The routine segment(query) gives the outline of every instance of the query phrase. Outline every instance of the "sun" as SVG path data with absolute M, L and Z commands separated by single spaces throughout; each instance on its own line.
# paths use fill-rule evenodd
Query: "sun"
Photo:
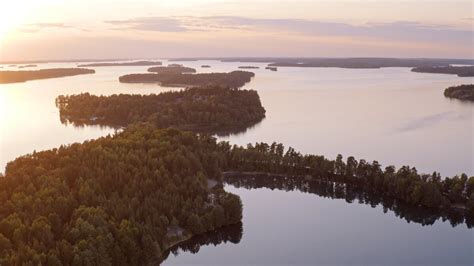
M 12 0 L 14 1 L 6 0 L 0 0 L 0 41 L 7 35 L 14 32 L 17 28 L 27 21 L 27 20 L 33 13 L 35 4 L 33 0 Z

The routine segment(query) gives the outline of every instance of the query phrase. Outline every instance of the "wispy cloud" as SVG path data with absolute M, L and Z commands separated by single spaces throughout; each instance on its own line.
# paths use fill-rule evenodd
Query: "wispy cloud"
M 117 26 L 117 27 L 113 29 L 129 29 L 145 31 L 170 32 L 184 32 L 189 30 L 183 23 L 183 21 L 175 18 L 161 17 L 147 17 L 145 18 L 137 18 L 125 20 L 117 20 L 105 21 L 105 23 L 111 24 Z
M 333 22 L 299 19 L 275 19 L 253 18 L 234 16 L 216 16 L 204 17 L 184 16 L 182 17 L 151 17 L 137 18 L 125 20 L 105 21 L 105 22 L 119 27 L 114 29 L 165 32 L 213 31 L 230 31 L 234 30 L 245 31 L 260 33 L 279 33 L 301 35 L 309 37 L 340 37 L 356 39 L 369 39 L 391 41 L 397 41 L 433 43 L 446 43 L 469 44 L 473 44 L 474 32 L 470 29 L 461 29 L 443 25 L 426 24 L 418 22 L 406 21 L 398 21 L 387 23 L 368 23 L 355 25 L 347 23 Z
M 29 24 L 25 24 L 21 26 L 19 30 L 23 32 L 31 33 L 35 33 L 49 28 L 49 29 L 53 28 L 58 29 L 73 28 L 75 27 L 62 23 L 33 23 Z

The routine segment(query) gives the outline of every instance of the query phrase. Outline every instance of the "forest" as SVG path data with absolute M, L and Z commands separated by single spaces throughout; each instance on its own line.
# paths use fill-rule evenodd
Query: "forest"
M 152 265 L 161 261 L 167 249 L 192 236 L 232 224 L 238 224 L 242 217 L 242 204 L 238 196 L 225 192 L 222 187 L 208 188 L 208 178 L 220 180 L 223 157 L 219 155 L 216 141 L 206 135 L 197 135 L 172 129 L 156 130 L 150 126 L 129 127 L 122 133 L 97 139 L 22 156 L 7 164 L 5 175 L 0 178 L 0 265 Z
M 451 74 L 456 75 L 460 77 L 474 77 L 474 66 L 436 66 L 432 67 L 418 67 L 414 68 L 411 70 L 412 72 L 425 73 L 446 74 Z
M 466 85 L 453 86 L 446 89 L 445 88 L 444 95 L 445 97 L 462 100 L 467 101 L 474 101 L 474 84 L 464 84 Z
M 109 63 L 97 63 L 83 64 L 77 66 L 81 67 L 101 67 L 120 66 L 151 66 L 162 65 L 162 62 L 158 61 L 135 61 L 133 62 L 127 62 L 113 63 L 115 62 Z
M 135 124 L 114 135 L 22 156 L 7 164 L 5 175 L 0 178 L 0 220 L 0 263 L 44 265 L 113 265 L 157 263 L 167 254 L 167 250 L 195 235 L 212 231 L 222 226 L 239 223 L 242 217 L 242 204 L 239 197 L 225 192 L 222 185 L 210 186 L 211 180 L 248 187 L 266 186 L 275 188 L 296 189 L 334 198 L 344 198 L 347 202 L 359 201 L 373 206 L 381 204 L 406 220 L 428 225 L 440 218 L 449 220 L 454 225 L 465 223 L 472 228 L 474 213 L 474 178 L 463 175 L 443 179 L 436 171 L 431 174 L 419 174 L 415 167 L 403 166 L 397 170 L 394 166 L 382 167 L 376 160 L 372 163 L 349 156 L 345 161 L 340 154 L 334 161 L 318 155 L 303 155 L 291 148 L 286 149 L 282 144 L 258 143 L 244 147 L 221 142 L 206 134 L 196 134 L 175 129 L 159 129 L 149 124 Z
M 94 96 L 87 93 L 83 94 L 67 96 L 57 96 L 56 104 L 60 112 L 61 122 L 66 123 L 73 123 L 77 125 L 88 124 L 95 124 L 113 126 L 126 126 L 133 123 L 148 122 L 159 128 L 172 127 L 196 131 L 239 131 L 260 122 L 266 115 L 257 92 L 252 90 L 242 90 L 218 87 L 190 88 L 178 91 L 172 91 L 149 95 L 130 95 Z
M 93 74 L 96 72 L 92 69 L 76 68 L 55 68 L 53 69 L 47 69 L 24 71 L 0 71 L 0 84 L 5 83 L 13 83 L 24 82 L 32 80 L 55 78 L 87 74 Z
M 158 67 L 152 67 L 147 70 L 149 72 L 160 74 L 178 74 L 191 73 L 195 73 L 197 69 L 181 66 L 160 66 Z
M 130 74 L 119 77 L 119 81 L 123 83 L 156 83 L 165 86 L 207 86 L 211 85 L 234 88 L 239 88 L 248 83 L 255 74 L 251 72 L 241 71 L 234 71 L 229 73 L 203 73 L 193 74 L 171 73 L 156 74 L 152 73 L 138 74 Z

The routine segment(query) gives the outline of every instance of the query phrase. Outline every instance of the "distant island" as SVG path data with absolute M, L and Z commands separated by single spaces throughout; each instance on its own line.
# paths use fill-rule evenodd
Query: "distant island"
M 22 65 L 17 67 L 21 69 L 24 68 L 30 68 L 37 67 L 37 65 L 33 64 L 30 64 L 26 65 Z
M 126 126 L 136 123 L 147 122 L 159 128 L 173 127 L 187 130 L 213 132 L 236 131 L 243 130 L 261 121 L 265 116 L 265 110 L 261 104 L 258 92 L 251 90 L 241 90 L 216 87 L 198 87 L 178 91 L 164 92 L 157 95 L 130 95 L 94 96 L 87 93 L 69 96 L 57 96 L 56 104 L 60 112 L 61 122 L 66 123 L 73 123 L 77 125 L 90 124 L 95 124 L 111 126 Z
M 450 87 L 446 89 L 445 88 L 444 95 L 445 97 L 457 99 L 467 101 L 474 101 L 474 84 L 470 84 L 468 85 L 463 85 Z
M 242 69 L 258 69 L 261 67 L 255 66 L 240 66 L 237 68 Z
M 392 58 L 364 57 L 342 58 L 319 58 L 297 57 L 213 57 L 203 57 L 201 58 L 183 58 L 173 59 L 173 61 L 185 61 L 208 60 L 219 60 L 223 62 L 263 63 L 267 63 L 271 66 L 282 67 L 309 67 L 324 68 L 328 67 L 343 68 L 359 68 L 363 69 L 391 67 L 411 67 L 409 68 L 420 67 L 447 66 L 456 64 L 465 65 L 474 65 L 474 59 L 448 59 L 426 58 Z
M 115 62 L 109 63 L 99 63 L 83 64 L 77 66 L 81 67 L 100 67 L 119 66 L 147 66 L 162 65 L 162 62 L 158 61 L 136 61 L 134 62 L 121 62 L 113 63 Z
M 202 65 L 201 68 L 211 68 L 211 66 L 209 65 Z
M 273 71 L 277 71 L 279 69 L 276 67 L 272 66 L 269 66 L 265 67 L 265 69 Z
M 426 73 L 445 74 L 450 74 L 457 75 L 460 77 L 474 77 L 474 66 L 436 66 L 432 67 L 420 67 L 414 68 L 410 71 L 421 73 Z
M 241 87 L 251 80 L 251 79 L 255 74 L 251 72 L 241 71 L 235 71 L 228 73 L 209 73 L 189 74 L 173 73 L 153 74 L 149 73 L 143 74 L 130 74 L 119 77 L 119 81 L 123 83 L 156 83 L 165 86 L 205 86 L 212 85 L 235 88 Z
M 195 73 L 197 69 L 181 66 L 159 66 L 157 67 L 152 67 L 147 70 L 149 72 L 160 74 L 178 74 L 191 73 Z
M 27 71 L 0 71 L 0 84 L 9 83 L 13 83 L 24 82 L 32 80 L 55 78 L 87 74 L 92 74 L 96 72 L 92 69 L 76 68 L 55 68 L 53 69 L 46 69 Z

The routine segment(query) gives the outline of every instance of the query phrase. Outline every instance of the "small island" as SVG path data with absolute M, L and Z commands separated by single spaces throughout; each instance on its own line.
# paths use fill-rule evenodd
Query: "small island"
M 202 65 L 201 68 L 211 68 L 211 66 L 209 65 Z
M 181 66 L 159 66 L 157 67 L 152 67 L 147 70 L 149 72 L 160 74 L 178 74 L 191 73 L 195 73 L 197 69 Z
M 261 67 L 255 66 L 240 66 L 237 68 L 242 69 L 258 69 Z
M 159 128 L 171 127 L 202 132 L 240 131 L 261 121 L 265 116 L 265 110 L 261 104 L 258 92 L 251 90 L 243 90 L 215 87 L 196 87 L 178 91 L 164 92 L 157 95 L 128 95 L 94 96 L 87 93 L 69 96 L 58 96 L 56 104 L 60 112 L 61 122 L 66 123 L 72 123 L 76 125 L 94 124 L 119 127 L 142 122 L 150 123 Z
M 100 67 L 119 66 L 149 66 L 162 65 L 162 62 L 158 61 L 136 61 L 134 62 L 130 62 L 110 63 L 97 63 L 85 64 L 77 65 L 80 67 Z
M 29 71 L 0 71 L 0 84 L 11 83 L 25 82 L 31 80 L 46 79 L 63 77 L 81 75 L 88 74 L 92 74 L 96 71 L 91 69 L 77 68 L 55 68 L 53 69 L 45 69 Z
M 276 67 L 272 66 L 269 66 L 265 67 L 265 69 L 273 71 L 277 71 L 279 69 Z
M 236 88 L 242 87 L 245 83 L 250 82 L 251 78 L 255 76 L 255 74 L 251 72 L 241 71 L 234 71 L 229 73 L 206 73 L 192 74 L 172 73 L 154 74 L 150 73 L 142 74 L 130 74 L 119 77 L 119 81 L 123 83 L 156 83 L 165 86 L 206 86 L 213 85 L 225 87 Z
M 17 67 L 21 69 L 26 68 L 33 68 L 38 66 L 34 64 L 29 64 L 27 65 L 22 65 Z
M 460 77 L 474 77 L 474 66 L 436 66 L 432 67 L 418 67 L 414 68 L 411 70 L 412 72 L 423 73 L 446 74 L 458 75 Z
M 450 98 L 457 99 L 465 101 L 473 101 L 474 103 L 474 84 L 468 84 L 470 85 L 465 85 L 455 86 L 445 89 L 444 94 L 445 97 Z

